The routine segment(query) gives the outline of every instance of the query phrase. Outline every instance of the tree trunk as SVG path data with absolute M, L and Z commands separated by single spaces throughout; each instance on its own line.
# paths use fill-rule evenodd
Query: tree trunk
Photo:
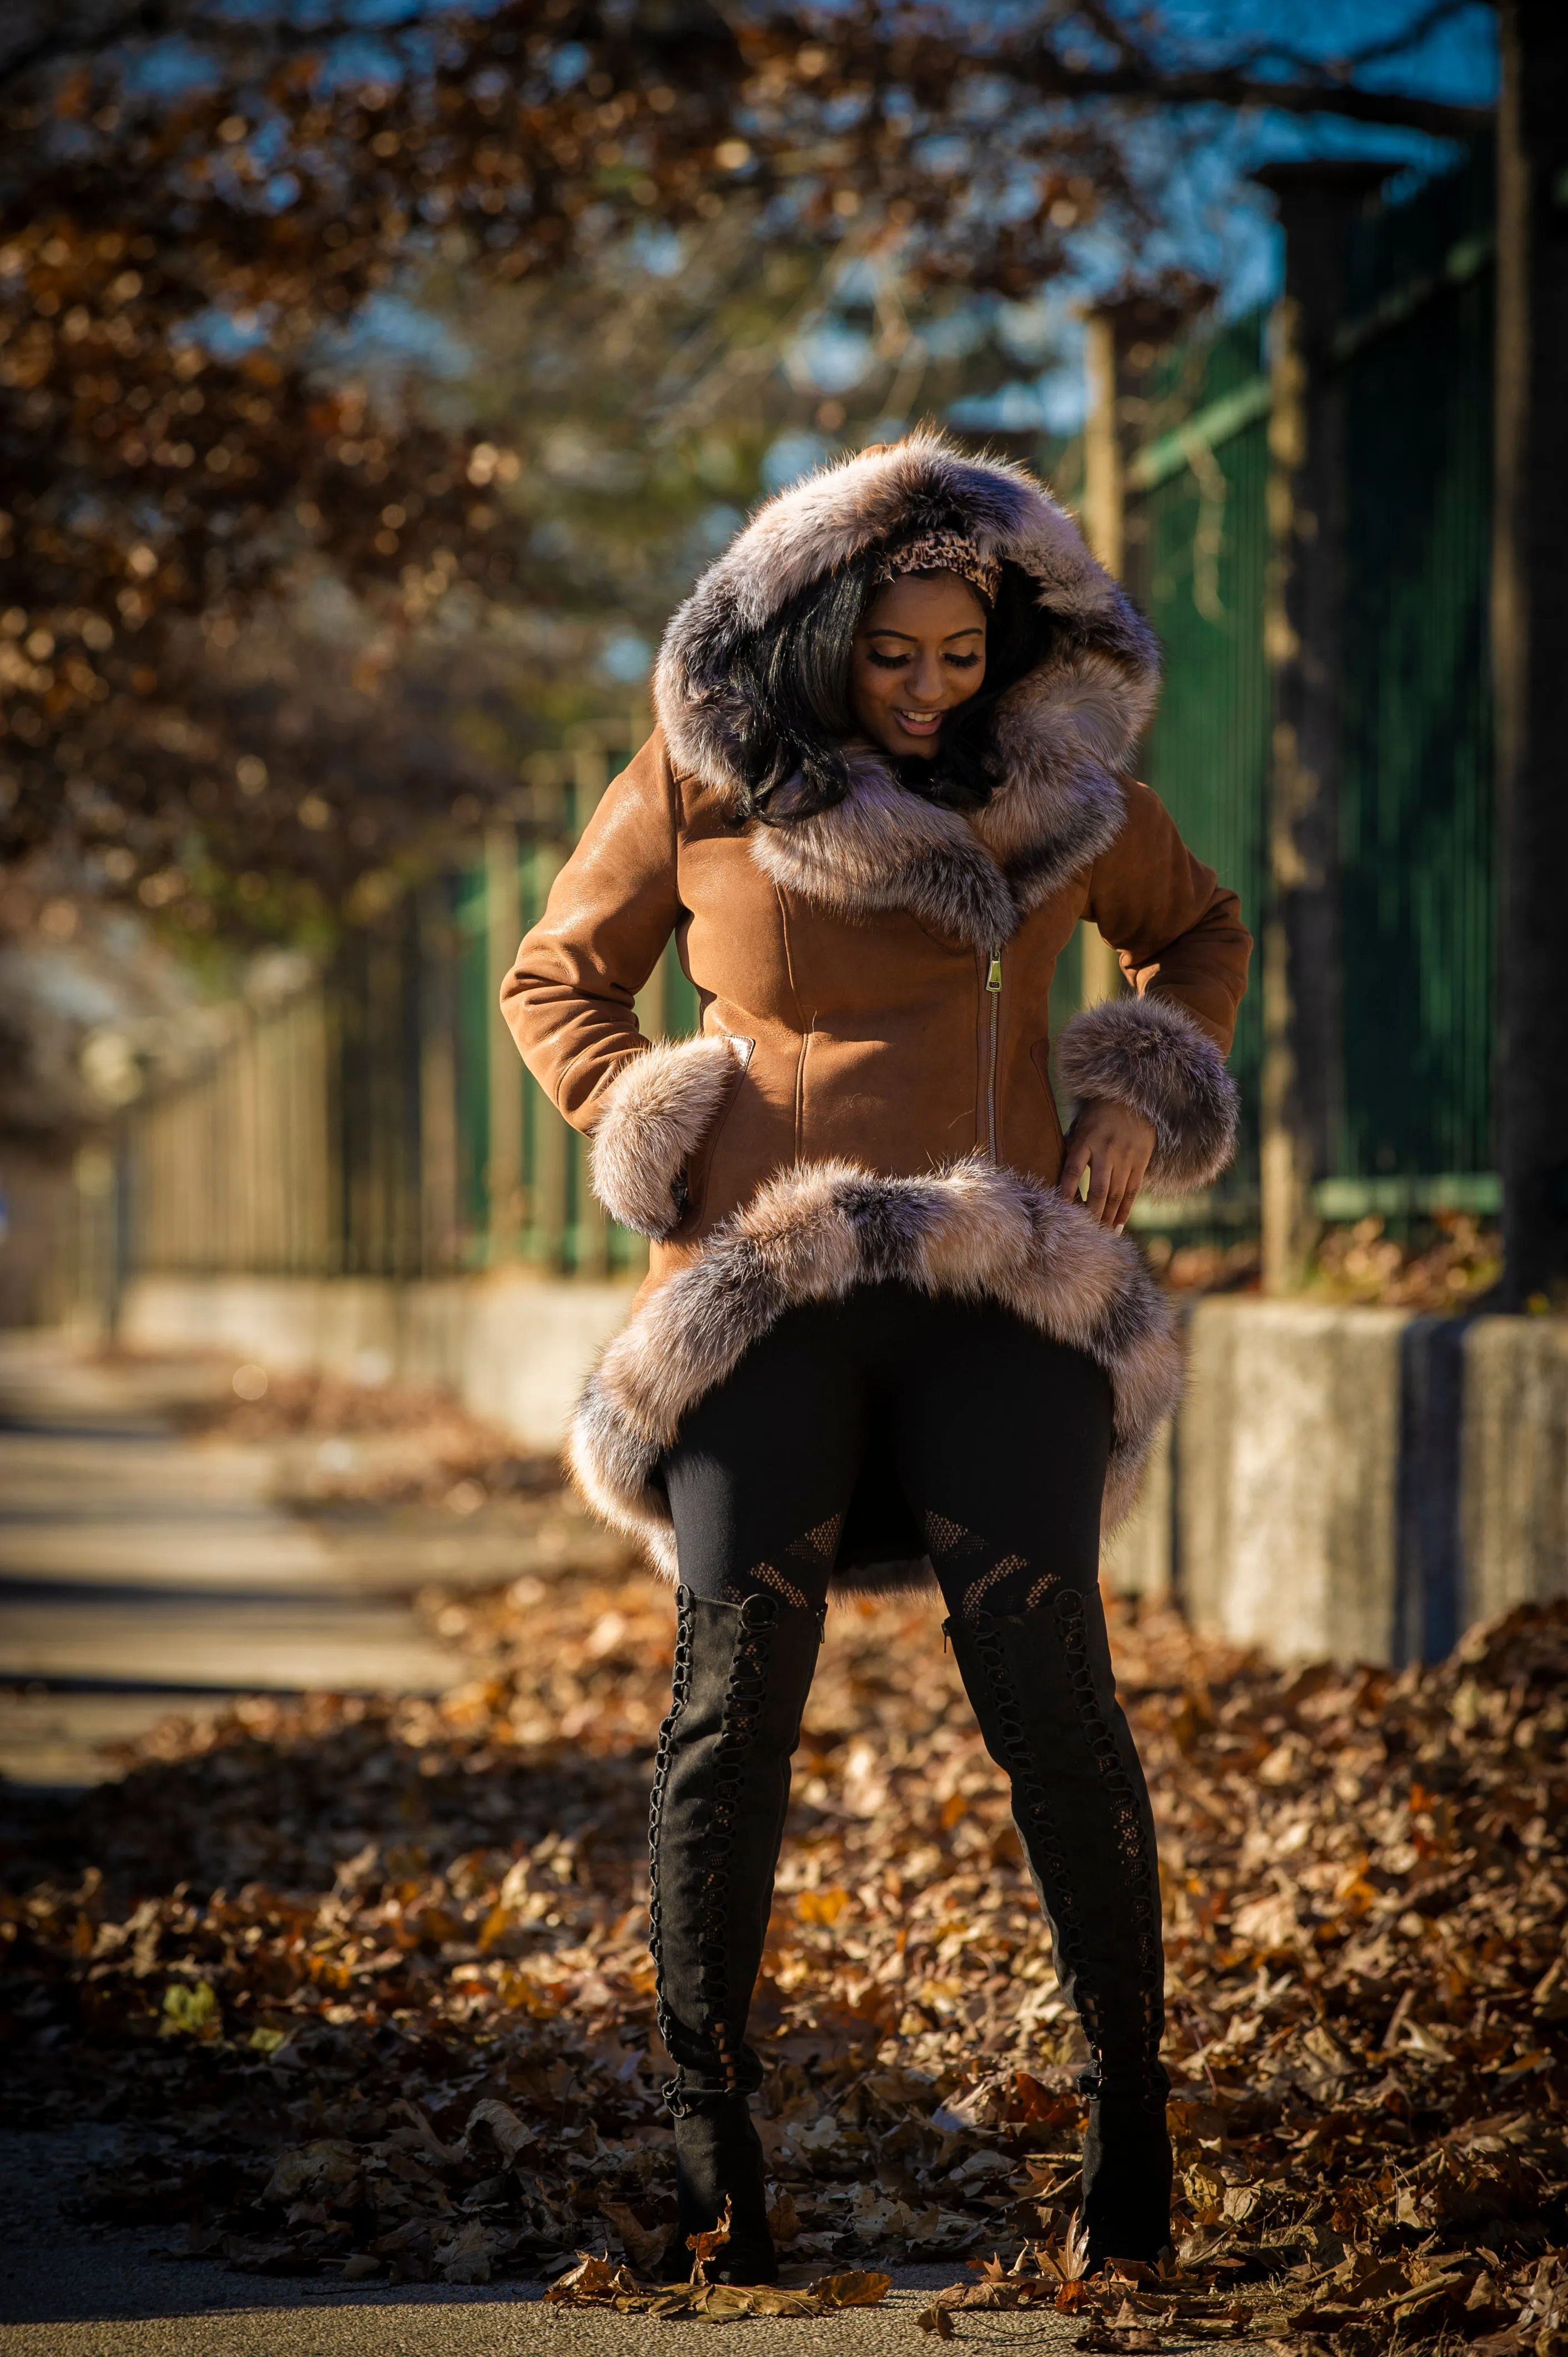
M 1568 379 L 1568 19 L 1559 0 L 1502 0 L 1502 78 L 1498 141 L 1497 461 L 1493 597 L 1499 873 L 1498 1128 L 1503 1189 L 1504 1300 L 1509 1307 L 1568 1307 L 1568 994 L 1563 976 L 1568 879 L 1568 460 L 1563 436 Z
M 1392 168 L 1374 162 L 1323 160 L 1272 166 L 1256 176 L 1278 198 L 1285 246 L 1284 286 L 1273 320 L 1270 517 L 1272 541 L 1265 641 L 1273 679 L 1273 735 L 1267 810 L 1268 894 L 1262 931 L 1263 1022 L 1262 1204 L 1263 1280 L 1269 1292 L 1293 1291 L 1305 1275 L 1317 1232 L 1313 1186 L 1334 1170 L 1343 1121 L 1339 835 L 1345 453 L 1343 384 L 1331 364 L 1330 342 L 1344 312 L 1344 252 L 1348 228 Z

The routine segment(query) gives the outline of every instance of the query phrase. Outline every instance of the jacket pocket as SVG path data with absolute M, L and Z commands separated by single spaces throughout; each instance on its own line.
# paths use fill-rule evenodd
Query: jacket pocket
M 677 1193 L 681 1207 L 680 1218 L 671 1234 L 672 1239 L 689 1234 L 701 1222 L 709 1173 L 719 1137 L 740 1093 L 756 1046 L 756 1039 L 730 1034 L 729 1039 L 736 1067 L 721 1106 L 705 1135 L 689 1158 L 678 1182 Z
M 1029 1051 L 1031 1062 L 1037 1075 L 1043 1090 L 1053 1135 L 1058 1166 L 1065 1146 L 1065 1138 L 1052 1083 L 1049 1060 L 1051 1041 L 1047 1038 L 1034 1041 Z

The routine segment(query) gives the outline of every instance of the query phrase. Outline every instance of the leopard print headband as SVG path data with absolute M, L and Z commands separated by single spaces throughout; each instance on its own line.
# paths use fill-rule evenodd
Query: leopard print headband
M 984 555 L 974 542 L 955 529 L 933 529 L 883 554 L 874 573 L 874 585 L 879 587 L 909 574 L 946 572 L 960 576 L 977 589 L 989 606 L 994 603 L 1002 575 L 1001 561 Z

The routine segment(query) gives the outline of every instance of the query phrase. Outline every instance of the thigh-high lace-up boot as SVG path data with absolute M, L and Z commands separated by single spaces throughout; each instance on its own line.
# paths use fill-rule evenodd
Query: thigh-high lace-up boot
M 664 2093 L 675 2123 L 679 2218 L 664 2265 L 670 2277 L 690 2272 L 687 2235 L 714 2225 L 728 2197 L 732 2236 L 710 2273 L 737 2284 L 776 2280 L 777 2264 L 767 2220 L 763 2156 L 747 2103 L 761 2080 L 761 2062 L 745 2040 L 746 2023 L 764 1943 L 789 1792 L 790 1764 L 822 1634 L 822 1615 L 758 1592 L 739 1605 L 705 1599 L 682 1587 L 671 1710 L 660 1733 L 650 1813 L 651 1932 L 660 2029 L 677 2068 Z
M 1168 2080 L 1158 2057 L 1164 2023 L 1163 1958 L 1155 1832 L 1140 1761 L 1116 1695 L 1100 1600 L 1043 1580 L 1021 1613 L 950 1618 L 946 1627 L 988 1749 L 1011 1779 L 1014 1813 L 1037 1894 L 1049 1922 L 1062 1991 L 1078 2010 L 1093 2061 L 1079 2085 L 1091 2098 L 1083 2166 L 1082 2212 L 1093 2266 L 1112 2256 L 1154 2262 L 1169 2241 L 1172 2159 L 1165 2113 Z

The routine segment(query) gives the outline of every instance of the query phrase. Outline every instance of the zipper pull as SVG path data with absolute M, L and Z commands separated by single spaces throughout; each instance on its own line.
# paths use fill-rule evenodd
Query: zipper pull
M 1002 960 L 1000 954 L 993 954 L 991 959 L 985 985 L 988 993 L 1000 994 L 1002 987 Z

